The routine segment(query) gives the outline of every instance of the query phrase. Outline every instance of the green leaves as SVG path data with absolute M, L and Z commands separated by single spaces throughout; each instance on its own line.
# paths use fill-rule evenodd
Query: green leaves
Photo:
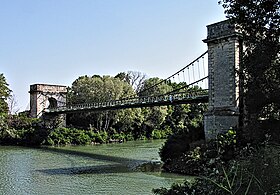
M 144 81 L 141 89 L 139 95 L 142 96 L 149 96 L 165 94 L 166 93 L 172 91 L 173 88 L 167 83 L 163 82 L 163 80 L 159 78 L 155 77 L 154 78 L 150 78 Z M 159 84 L 157 84 L 161 82 L 163 83 Z
M 73 82 L 72 86 L 69 90 L 68 96 L 68 100 L 69 104 L 75 104 L 92 103 L 110 101 L 127 98 L 133 96 L 135 96 L 135 92 L 132 87 L 128 82 L 124 80 L 125 73 L 119 73 L 116 77 L 106 76 L 100 77 L 102 76 L 95 75 L 91 77 L 87 76 L 82 76 L 77 79 Z M 75 114 L 70 117 L 70 122 L 75 126 L 86 128 L 92 126 L 99 131 L 109 131 L 114 126 L 118 128 L 118 131 L 127 131 L 133 125 L 133 121 L 139 116 L 139 110 L 135 109 L 129 109 L 125 110 L 111 111 L 88 113 Z
M 8 108 L 9 110 L 8 106 L 7 101 L 9 97 L 10 97 L 11 91 L 8 86 L 10 86 L 7 83 L 5 78 L 3 74 L 0 74 L 0 113 L 8 113 Z
M 233 0 L 223 0 L 218 2 L 224 7 L 226 16 L 230 19 L 236 24 L 238 24 L 243 36 L 250 40 L 250 42 L 255 42 L 268 37 L 273 38 L 277 38 L 277 35 L 279 35 L 279 21 L 280 19 L 279 14 L 279 10 L 280 4 L 278 0 L 237 0 L 239 1 Z
M 280 45 L 279 41 L 280 33 L 280 0 L 222 0 L 218 2 L 225 8 L 225 12 L 227 16 L 237 27 L 242 35 L 242 39 L 244 51 L 242 57 L 239 74 L 241 83 L 241 102 L 244 103 L 244 112 L 242 117 L 247 121 L 244 129 L 243 136 L 247 141 L 254 142 L 262 141 L 266 132 L 270 132 L 272 134 L 279 134 L 279 128 L 272 128 L 268 125 L 264 125 L 266 121 L 270 120 L 267 124 L 271 123 L 275 124 L 279 123 L 280 113 L 280 56 Z M 278 137 L 278 143 L 280 140 Z
M 99 77 L 101 76 L 94 76 L 90 77 L 86 76 L 82 76 L 77 79 L 73 82 L 72 86 L 69 90 L 69 94 L 68 97 L 69 103 L 74 104 L 101 102 L 119 99 L 125 98 L 133 95 L 135 93 L 134 92 L 131 86 L 126 82 L 122 81 L 118 78 L 107 76 Z

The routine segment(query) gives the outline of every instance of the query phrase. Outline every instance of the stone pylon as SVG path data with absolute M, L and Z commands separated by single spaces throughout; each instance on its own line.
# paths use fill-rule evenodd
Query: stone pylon
M 205 115 L 204 122 L 205 135 L 207 140 L 215 138 L 217 134 L 225 132 L 232 128 L 237 128 L 239 125 L 239 99 L 240 85 L 238 71 L 242 48 L 242 40 L 240 34 L 236 31 L 236 26 L 231 24 L 228 20 L 224 21 L 207 26 L 208 36 L 204 41 L 208 46 L 209 92 L 209 106 L 208 111 Z
M 34 118 L 39 118 L 43 115 L 44 109 L 52 107 L 53 108 L 59 106 L 67 105 L 66 104 L 66 98 L 67 88 L 68 87 L 59 85 L 39 84 L 33 84 L 35 85 L 30 85 L 30 92 L 29 90 L 30 96 L 30 116 Z

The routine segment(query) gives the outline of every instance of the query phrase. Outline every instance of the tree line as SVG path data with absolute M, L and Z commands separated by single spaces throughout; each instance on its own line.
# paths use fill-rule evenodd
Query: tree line
M 46 144 L 53 145 L 103 143 L 114 141 L 122 142 L 127 140 L 167 138 L 171 134 L 182 131 L 186 132 L 193 128 L 198 128 L 203 139 L 203 128 L 202 124 L 203 114 L 206 108 L 206 104 L 163 106 L 144 108 L 133 108 L 118 110 L 67 114 L 67 127 L 58 127 L 54 124 L 50 125 L 39 119 L 31 119 L 25 114 L 13 115 L 8 112 L 8 107 L 7 100 L 11 95 L 11 91 L 6 83 L 4 75 L 2 74 L 1 92 L 6 96 L 1 101 L 2 124 L 1 127 L 2 136 L 0 140 L 2 144 Z M 186 83 L 161 82 L 163 80 L 159 78 L 147 78 L 145 74 L 134 71 L 129 71 L 120 73 L 115 76 L 103 76 L 97 75 L 89 76 L 85 75 L 78 78 L 68 87 L 67 100 L 67 104 L 80 104 L 96 102 L 101 102 L 139 96 L 149 96 L 163 94 L 173 91 L 174 89 L 187 90 L 182 88 Z M 194 87 L 193 90 L 199 90 L 199 87 Z M 161 84 L 155 86 L 159 81 Z

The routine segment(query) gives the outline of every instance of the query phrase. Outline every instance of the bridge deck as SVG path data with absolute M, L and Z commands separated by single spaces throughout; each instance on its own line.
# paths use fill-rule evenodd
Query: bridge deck
M 150 107 L 157 106 L 174 105 L 178 104 L 201 103 L 208 103 L 208 90 L 201 90 L 199 91 L 195 91 L 183 92 L 175 93 L 167 95 L 163 95 L 147 97 L 138 97 L 127 99 L 116 100 L 105 102 L 94 103 L 75 105 L 64 106 L 55 108 L 46 109 L 43 111 L 47 114 L 73 113 L 84 112 L 92 112 L 97 111 L 112 110 L 130 108 L 135 108 Z

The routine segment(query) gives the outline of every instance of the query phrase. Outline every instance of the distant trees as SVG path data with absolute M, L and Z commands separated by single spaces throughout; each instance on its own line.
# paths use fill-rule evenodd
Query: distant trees
M 93 76 L 82 76 L 75 80 L 72 85 L 69 89 L 69 91 L 67 99 L 69 104 L 77 104 L 95 102 L 101 102 L 113 100 L 126 98 L 134 95 L 135 93 L 131 86 L 127 83 L 123 81 L 118 78 L 107 76 L 102 76 L 95 75 Z
M 147 96 L 158 95 L 165 94 L 171 91 L 172 91 L 172 86 L 167 83 L 163 82 L 163 80 L 159 78 L 155 77 L 154 78 L 150 78 L 145 80 L 142 85 L 139 92 L 139 96 Z M 159 83 L 161 84 L 158 84 Z M 159 85 L 156 85 L 157 84 Z
M 152 135 L 152 131 L 156 129 L 164 129 L 166 128 L 162 128 L 166 117 L 168 113 L 167 112 L 168 109 L 167 106 L 162 106 L 160 107 L 142 108 L 142 114 L 144 118 L 142 126 L 142 132 L 143 130 L 148 138 Z M 150 78 L 145 80 L 142 85 L 138 93 L 139 96 L 152 96 L 157 95 L 164 94 L 173 88 L 163 82 L 155 87 L 152 87 L 163 80 L 161 79 L 156 77 L 154 78 Z

